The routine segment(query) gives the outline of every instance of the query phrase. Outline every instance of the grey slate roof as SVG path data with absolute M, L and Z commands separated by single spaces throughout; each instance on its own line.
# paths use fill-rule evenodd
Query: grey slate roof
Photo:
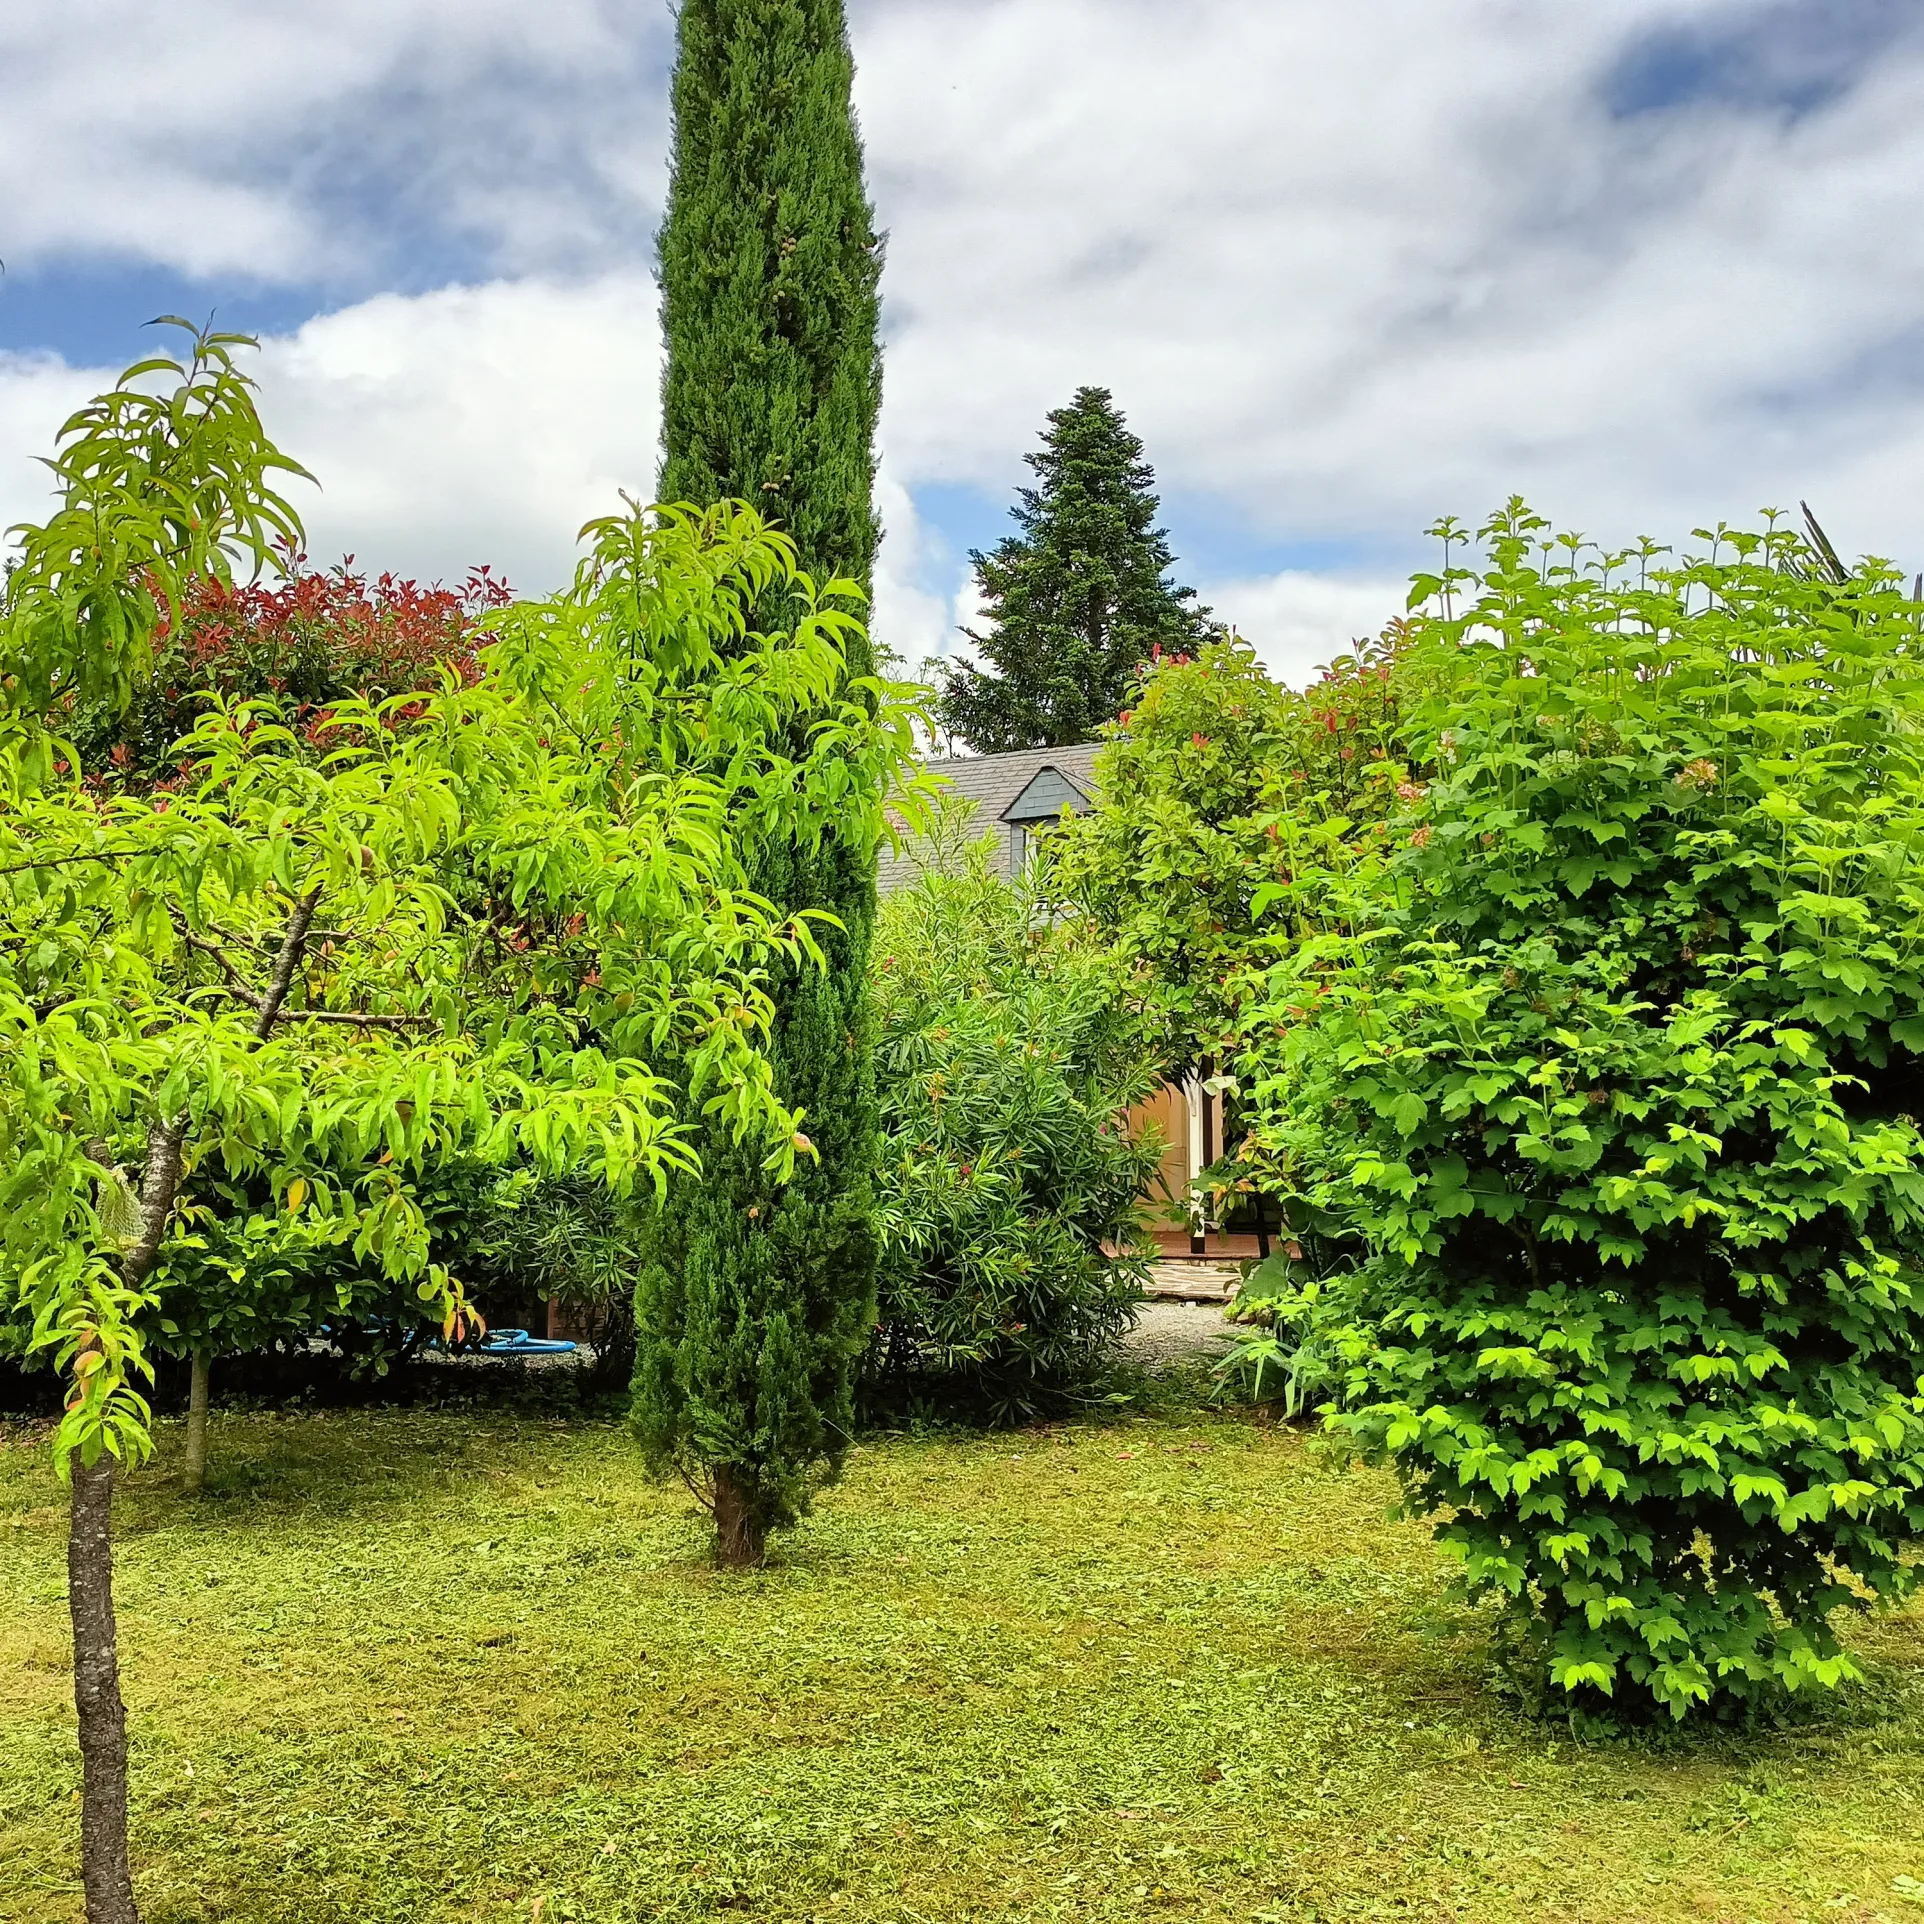
M 1094 804 L 1093 765 L 1099 744 L 1013 751 L 1005 754 L 937 758 L 924 764 L 955 796 L 973 803 L 976 832 L 993 829 L 999 838 L 1002 871 L 1008 874 L 1013 860 L 1020 861 L 1017 831 L 1021 824 L 1055 820 L 1065 804 L 1081 813 Z M 894 854 L 885 843 L 879 864 L 878 889 L 883 895 L 912 877 L 918 866 L 912 844 Z

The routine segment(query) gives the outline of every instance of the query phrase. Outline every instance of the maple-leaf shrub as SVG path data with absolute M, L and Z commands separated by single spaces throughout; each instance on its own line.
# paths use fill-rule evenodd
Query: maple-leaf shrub
M 864 1373 L 865 1402 L 873 1415 L 925 1414 L 1016 1423 L 1061 1406 L 1099 1373 L 1140 1296 L 1153 1250 L 1140 1211 L 1161 1154 L 1152 1131 L 1132 1135 L 1126 1112 L 1158 1086 L 1162 1026 L 1137 974 L 1084 928 L 1039 917 L 1029 896 L 991 871 L 983 842 L 884 900 L 870 967 L 884 1139 L 877 1175 L 881 1245 L 878 1323 Z
M 278 702 L 301 737 L 316 742 L 324 733 L 328 707 L 353 696 L 379 701 L 434 686 L 444 664 L 470 684 L 478 677 L 478 621 L 513 598 L 509 587 L 485 565 L 473 569 L 459 588 L 425 584 L 387 572 L 372 576 L 354 569 L 351 555 L 333 569 L 315 570 L 304 555 L 284 555 L 280 583 L 227 584 L 211 573 L 199 577 L 180 600 L 179 619 L 164 622 L 154 644 L 152 667 L 123 713 L 81 711 L 71 729 L 86 767 L 118 780 L 166 782 L 176 771 L 176 746 L 194 727 L 211 692 L 232 700 L 270 698 Z
M 1288 1306 L 1337 1371 L 1328 1418 L 1398 1474 L 1459 1565 L 1464 1589 L 1507 1605 L 1545 1683 L 1583 1700 L 1723 1710 L 1855 1677 L 1832 1618 L 1912 1591 L 1924 1521 L 1924 869 L 1924 700 L 1919 609 L 1880 566 L 1822 581 L 1787 532 L 1718 532 L 1707 552 L 1664 566 L 1652 547 L 1588 562 L 1515 502 L 1484 529 L 1484 564 L 1422 578 L 1410 659 L 1432 679 L 1404 726 L 1435 779 L 1392 817 L 1387 850 L 1298 886 L 1300 929 L 1247 1018 L 1241 1080 L 1273 1186 L 1355 1241 L 1358 1261 L 1300 1289 Z

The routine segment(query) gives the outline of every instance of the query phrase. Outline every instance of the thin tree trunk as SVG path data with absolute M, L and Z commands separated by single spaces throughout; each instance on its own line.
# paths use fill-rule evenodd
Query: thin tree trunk
M 75 1698 L 83 1768 L 81 1819 L 82 1874 L 87 1924 L 140 1924 L 132 1887 L 128 1842 L 126 1718 L 119 1687 L 116 1620 L 112 1592 L 111 1512 L 115 1459 L 104 1453 L 90 1469 L 72 1465 L 69 1559 L 70 1601 L 75 1663 Z
M 732 1465 L 719 1465 L 714 1472 L 714 1513 L 717 1531 L 716 1554 L 718 1566 L 725 1569 L 743 1569 L 761 1566 L 766 1556 L 766 1527 L 753 1500 L 752 1485 L 743 1480 Z
M 83 1765 L 82 1866 L 87 1924 L 140 1924 L 132 1888 L 127 1821 L 127 1755 L 125 1710 L 118 1686 L 117 1626 L 112 1593 L 111 1506 L 115 1461 L 104 1453 L 90 1470 L 73 1463 L 69 1556 L 69 1586 L 75 1662 L 75 1694 Z M 150 1130 L 141 1191 L 141 1235 L 122 1261 L 127 1287 L 138 1288 L 152 1269 L 181 1185 L 187 1116 L 157 1121 Z M 266 1041 L 294 982 L 321 895 L 318 887 L 295 900 L 268 987 L 258 1006 L 255 1040 Z M 195 1355 L 195 1397 L 199 1404 L 204 1465 L 205 1363 Z M 195 1425 L 190 1407 L 190 1451 Z
M 207 1347 L 196 1347 L 191 1354 L 190 1391 L 182 1482 L 185 1494 L 198 1496 L 203 1489 L 206 1465 L 211 1355 Z

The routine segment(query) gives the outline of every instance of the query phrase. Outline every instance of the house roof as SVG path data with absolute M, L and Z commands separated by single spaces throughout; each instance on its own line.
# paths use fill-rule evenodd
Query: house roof
M 926 762 L 926 771 L 944 780 L 957 796 L 976 802 L 979 821 L 1054 818 L 1064 801 L 1087 809 L 1094 797 L 1093 766 L 1099 744 L 1083 744 L 1071 746 L 1022 750 L 992 755 L 947 757 Z M 1010 811 L 1045 770 L 1054 770 L 1065 790 L 1074 790 L 1040 815 L 1016 817 Z
M 1002 821 L 1018 824 L 1057 819 L 1065 807 L 1077 813 L 1085 812 L 1091 803 L 1086 789 L 1075 784 L 1054 765 L 1041 767 L 1001 813 Z
M 1065 805 L 1079 813 L 1093 806 L 1096 792 L 1092 766 L 1101 745 L 1091 743 L 978 756 L 958 756 L 933 759 L 924 764 L 925 771 L 939 778 L 951 795 L 975 804 L 974 818 L 979 830 L 993 828 L 1004 843 L 1004 862 L 1012 829 L 1035 822 L 1056 819 Z M 892 854 L 885 843 L 877 883 L 883 893 L 909 879 L 919 867 L 910 848 Z

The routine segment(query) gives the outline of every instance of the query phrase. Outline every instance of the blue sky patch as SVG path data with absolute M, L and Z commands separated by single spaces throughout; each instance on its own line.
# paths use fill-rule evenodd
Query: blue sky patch
M 161 314 L 176 314 L 199 325 L 211 317 L 221 330 L 257 334 L 288 333 L 327 304 L 320 289 L 277 286 L 228 278 L 195 280 L 163 267 L 103 261 L 61 263 L 24 270 L 10 268 L 0 279 L 0 348 L 18 352 L 51 351 L 75 366 L 119 367 L 151 349 L 164 335 L 143 325 Z
M 1603 97 L 1612 114 L 1620 118 L 1693 106 L 1716 105 L 1797 118 L 1823 107 L 1850 90 L 1893 44 L 1924 29 L 1924 10 L 1913 0 L 1779 0 L 1764 6 L 1727 6 L 1688 24 L 1651 29 L 1628 44 L 1603 81 Z

